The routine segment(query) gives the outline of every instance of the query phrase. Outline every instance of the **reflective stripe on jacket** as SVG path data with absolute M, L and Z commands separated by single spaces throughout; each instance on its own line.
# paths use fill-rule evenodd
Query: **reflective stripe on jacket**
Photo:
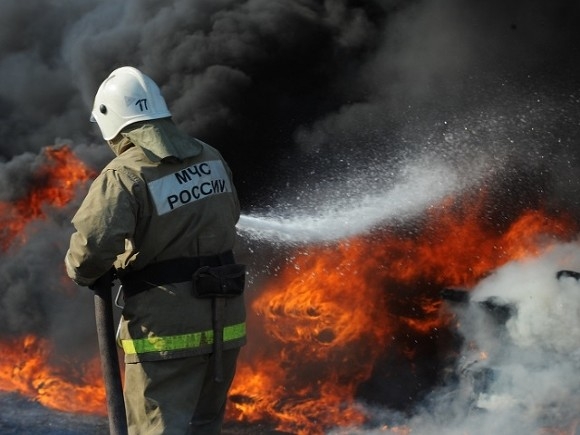
M 191 349 L 198 349 L 204 346 L 213 344 L 214 340 L 214 330 L 205 331 L 162 337 L 154 337 L 138 339 L 124 339 L 120 340 L 120 344 L 126 355 L 147 354 L 145 353 L 156 352 L 181 351 Z M 224 327 L 223 334 L 223 341 L 227 342 L 244 338 L 246 334 L 246 322 Z
M 125 362 L 129 363 L 167 359 L 210 353 L 213 351 L 213 325 L 212 300 L 194 297 L 191 281 L 154 287 L 125 299 L 119 334 L 120 343 L 125 352 Z M 245 324 L 246 316 L 243 296 L 224 299 L 224 319 L 223 346 L 224 350 L 242 346 L 246 343 L 246 329 Z

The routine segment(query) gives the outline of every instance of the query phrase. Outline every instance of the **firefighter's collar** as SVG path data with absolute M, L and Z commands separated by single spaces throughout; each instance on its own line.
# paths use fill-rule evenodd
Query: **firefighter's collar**
M 128 129 L 121 134 L 128 138 L 134 144 L 143 150 L 148 159 L 154 162 L 158 162 L 170 158 L 175 158 L 182 160 L 199 155 L 203 148 L 202 142 L 190 136 L 179 130 L 172 120 L 167 118 L 142 122 L 134 124 L 134 128 Z

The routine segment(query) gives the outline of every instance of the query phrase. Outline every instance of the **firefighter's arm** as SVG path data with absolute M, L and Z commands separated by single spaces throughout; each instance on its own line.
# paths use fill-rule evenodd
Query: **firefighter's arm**
M 131 181 L 126 179 L 122 174 L 112 170 L 105 170 L 95 180 L 79 209 L 73 218 L 72 222 L 76 230 L 71 236 L 70 245 L 65 258 L 65 264 L 68 276 L 81 286 L 92 286 L 96 280 L 107 273 L 111 268 L 116 258 L 125 251 L 125 240 L 132 237 L 137 207 L 134 199 L 130 193 Z

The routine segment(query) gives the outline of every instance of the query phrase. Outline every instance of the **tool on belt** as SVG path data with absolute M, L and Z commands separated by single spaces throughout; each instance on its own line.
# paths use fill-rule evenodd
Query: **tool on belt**
M 245 286 L 246 266 L 241 264 L 229 264 L 215 267 L 207 266 L 200 267 L 192 276 L 193 286 L 193 295 L 199 298 L 212 298 L 213 322 L 213 332 L 214 380 L 217 382 L 223 382 L 223 338 L 225 307 L 225 299 L 241 295 Z
M 126 413 L 125 409 L 119 363 L 116 343 L 112 305 L 112 288 L 115 277 L 114 268 L 109 271 L 89 287 L 94 291 L 95 314 L 97 334 L 106 393 L 109 424 L 110 435 L 127 435 Z

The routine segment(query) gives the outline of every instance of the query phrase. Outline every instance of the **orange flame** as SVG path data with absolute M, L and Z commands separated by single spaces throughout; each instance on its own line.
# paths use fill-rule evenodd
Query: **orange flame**
M 300 434 L 321 434 L 329 428 L 363 425 L 368 417 L 357 404 L 358 387 L 371 377 L 384 355 L 394 351 L 396 341 L 402 355 L 412 365 L 418 351 L 416 343 L 447 327 L 451 319 L 441 315 L 439 290 L 446 286 L 471 286 L 491 271 L 510 261 L 539 255 L 553 243 L 570 237 L 578 231 L 572 220 L 561 216 L 553 218 L 538 210 L 526 210 L 504 228 L 498 229 L 481 219 L 482 201 L 476 203 L 450 201 L 432 210 L 409 231 L 387 229 L 334 244 L 306 247 L 295 253 L 281 273 L 256 292 L 248 318 L 250 340 L 244 351 L 229 397 L 228 420 L 248 423 L 267 422 L 280 430 Z M 49 343 L 39 338 L 28 336 L 18 340 L 6 340 L 0 347 L 3 357 L 0 363 L 0 390 L 15 391 L 33 398 L 48 407 L 73 412 L 104 413 L 105 395 L 97 359 L 71 377 L 71 373 L 62 369 L 66 364 L 51 364 Z M 0 203 L 1 225 L 0 244 L 5 250 L 14 243 L 30 220 L 44 218 L 44 206 L 62 207 L 72 200 L 77 185 L 94 175 L 78 162 L 67 148 L 46 150 L 48 166 L 36 190 L 12 205 Z M 407 428 L 385 428 L 391 432 L 408 433 Z
M 34 399 L 46 407 L 63 411 L 105 414 L 105 390 L 101 379 L 99 359 L 95 359 L 86 365 L 76 364 L 72 367 L 67 363 L 51 364 L 51 347 L 48 340 L 30 335 L 21 338 L 4 340 L 0 345 L 0 390 L 15 392 Z M 69 147 L 45 148 L 42 154 L 45 162 L 35 174 L 33 187 L 24 197 L 12 202 L 0 202 L 0 247 L 4 252 L 17 242 L 25 243 L 25 229 L 32 221 L 46 219 L 46 211 L 48 207 L 61 208 L 73 200 L 80 184 L 93 178 L 95 174 L 76 158 Z
M 0 202 L 0 248 L 5 251 L 18 239 L 22 244 L 25 240 L 24 229 L 31 221 L 46 218 L 45 207 L 63 207 L 75 197 L 79 184 L 94 178 L 95 174 L 76 158 L 68 146 L 57 148 L 45 148 L 43 152 L 46 163 L 35 176 L 36 183 L 33 189 L 23 197 L 13 202 Z
M 380 356 L 392 351 L 391 343 L 410 335 L 419 341 L 448 326 L 451 319 L 441 316 L 440 290 L 446 286 L 470 286 L 499 266 L 513 260 L 536 256 L 555 242 L 572 236 L 577 231 L 572 220 L 561 217 L 554 219 L 537 210 L 524 211 L 504 232 L 486 226 L 480 217 L 480 205 L 471 203 L 458 208 L 446 206 L 430 212 L 419 230 L 405 236 L 385 230 L 332 245 L 311 247 L 294 255 L 288 267 L 262 290 L 250 306 L 257 317 L 249 322 L 250 342 L 242 355 L 251 361 L 241 365 L 231 390 L 230 418 L 241 422 L 272 421 L 278 430 L 301 434 L 320 434 L 331 427 L 346 427 L 363 423 L 368 419 L 356 403 L 357 386 L 370 377 Z M 417 349 L 410 344 L 401 351 L 411 364 Z M 415 287 L 422 288 L 420 295 Z
M 69 412 L 78 412 L 105 415 L 105 391 L 100 370 L 100 363 L 98 359 L 94 360 L 84 367 L 75 364 L 75 370 L 62 363 L 54 365 L 49 364 L 51 349 L 48 341 L 30 335 L 22 338 L 4 341 L 0 346 L 2 357 L 0 361 L 0 390 L 14 392 L 33 399 L 49 408 Z

